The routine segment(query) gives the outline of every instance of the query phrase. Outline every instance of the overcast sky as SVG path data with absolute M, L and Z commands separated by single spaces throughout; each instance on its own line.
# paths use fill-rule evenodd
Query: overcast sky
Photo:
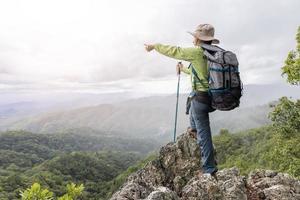
M 38 92 L 61 91 L 105 92 L 128 91 L 171 92 L 176 88 L 175 66 L 177 61 L 160 55 L 155 52 L 145 53 L 143 43 L 159 43 L 176 45 L 186 47 L 192 46 L 192 37 L 185 31 L 193 31 L 199 23 L 210 23 L 214 25 L 216 30 L 216 36 L 221 42 L 222 47 L 237 53 L 240 63 L 240 70 L 244 84 L 255 84 L 278 83 L 283 82 L 279 72 L 288 51 L 295 48 L 295 36 L 297 28 L 300 24 L 300 0 L 221 0 L 91 0 L 6 0 L 0 0 L 0 92 Z M 188 77 L 183 77 L 182 90 L 188 91 L 190 87 Z

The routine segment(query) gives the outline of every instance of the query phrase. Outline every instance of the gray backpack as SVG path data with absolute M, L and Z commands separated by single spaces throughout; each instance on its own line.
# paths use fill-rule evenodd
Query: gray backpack
M 238 66 L 239 64 L 236 55 L 230 51 L 227 51 L 219 47 L 214 45 L 202 44 L 201 47 L 203 48 L 205 57 L 206 57 L 208 62 L 209 78 L 209 93 L 211 97 L 212 107 L 218 110 L 225 111 L 231 110 L 239 106 L 243 88 L 240 78 Z

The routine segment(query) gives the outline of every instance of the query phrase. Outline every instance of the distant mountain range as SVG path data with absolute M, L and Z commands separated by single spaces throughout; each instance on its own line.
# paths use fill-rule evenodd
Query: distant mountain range
M 4 106 L 0 107 L 0 114 L 5 113 L 6 118 L 0 121 L 0 130 L 22 129 L 39 133 L 46 133 L 63 132 L 73 129 L 73 133 L 77 128 L 81 134 L 85 128 L 91 129 L 97 131 L 105 132 L 106 134 L 128 136 L 157 138 L 163 140 L 171 140 L 174 127 L 174 120 L 176 95 L 163 95 L 123 100 L 127 98 L 122 96 L 123 101 L 116 101 L 118 94 L 114 94 L 113 102 L 96 105 L 90 104 L 93 106 L 87 106 L 69 109 L 54 109 L 53 105 L 51 109 L 45 109 L 37 113 L 33 110 L 31 114 L 28 108 L 35 106 L 32 103 L 14 104 L 19 106 L 15 106 L 10 103 L 11 108 Z M 291 96 L 295 98 L 300 98 L 300 94 L 295 87 L 274 85 L 246 85 L 240 108 L 227 112 L 214 111 L 211 115 L 211 125 L 213 134 L 217 134 L 223 127 L 232 131 L 237 131 L 261 126 L 270 122 L 267 117 L 270 110 L 268 103 L 276 100 L 282 96 Z M 179 104 L 178 129 L 179 133 L 185 130 L 188 125 L 188 116 L 185 115 L 185 105 L 187 94 L 181 94 Z M 26 109 L 27 115 L 24 114 L 20 117 L 17 115 Z M 87 104 L 91 100 L 87 98 L 85 103 Z

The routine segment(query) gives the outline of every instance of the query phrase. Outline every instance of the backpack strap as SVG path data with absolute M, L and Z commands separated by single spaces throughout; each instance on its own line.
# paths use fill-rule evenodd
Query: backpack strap
M 191 68 L 192 73 L 194 76 L 195 77 L 197 78 L 199 82 L 203 84 L 202 80 L 200 79 L 197 73 L 192 64 L 191 62 L 190 65 L 189 64 L 188 68 L 192 67 Z M 196 88 L 196 84 L 193 80 L 194 88 Z
M 200 45 L 200 46 L 205 50 L 213 52 L 222 51 L 226 51 L 220 47 L 215 45 L 211 45 L 203 43 Z
M 199 45 L 202 47 L 204 56 L 210 61 L 215 62 L 220 64 L 224 64 L 225 63 L 224 61 L 224 57 L 223 53 L 226 52 L 226 51 L 218 46 L 214 45 L 211 45 L 203 43 L 203 44 Z M 222 52 L 223 62 L 219 61 L 217 61 L 217 58 L 216 60 L 215 53 L 217 52 Z

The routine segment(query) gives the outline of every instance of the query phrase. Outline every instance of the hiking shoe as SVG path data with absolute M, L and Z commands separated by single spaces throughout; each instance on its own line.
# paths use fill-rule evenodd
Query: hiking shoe
M 196 176 L 200 179 L 201 179 L 203 175 L 207 174 L 208 176 L 208 174 L 213 177 L 216 181 L 218 181 L 217 176 L 217 172 L 218 170 L 217 169 L 211 173 L 204 173 L 203 170 L 197 170 L 195 173 Z
M 193 138 L 197 139 L 197 130 L 190 127 L 188 127 L 187 130 L 188 134 Z

